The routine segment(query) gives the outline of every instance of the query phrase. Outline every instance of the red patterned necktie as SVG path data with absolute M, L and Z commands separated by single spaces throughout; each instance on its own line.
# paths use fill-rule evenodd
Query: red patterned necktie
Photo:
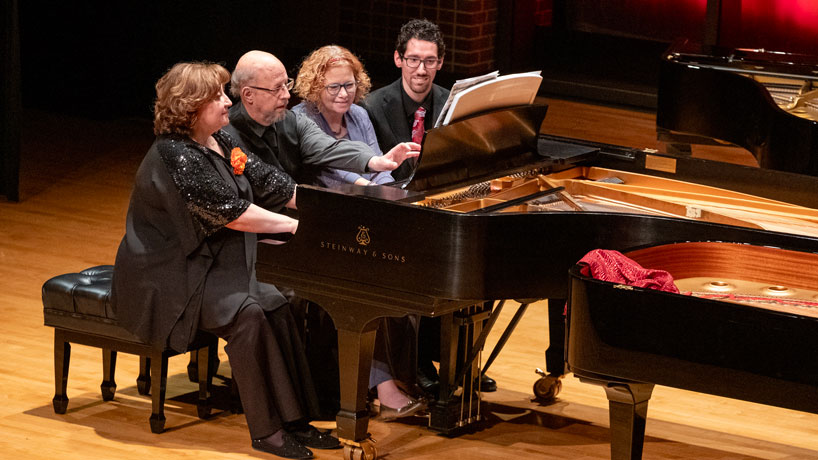
M 424 120 L 426 111 L 423 107 L 419 107 L 414 114 L 414 119 L 412 129 L 412 142 L 420 144 L 423 138 L 424 130 Z

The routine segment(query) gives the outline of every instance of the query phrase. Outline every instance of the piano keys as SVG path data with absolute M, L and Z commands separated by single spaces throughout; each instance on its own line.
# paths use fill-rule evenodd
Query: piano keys
M 657 129 L 659 140 L 666 142 L 670 151 L 675 146 L 694 144 L 727 144 L 741 147 L 752 153 L 762 168 L 814 175 L 818 175 L 818 69 L 818 57 L 754 49 L 729 49 L 705 46 L 685 40 L 673 44 L 661 59 L 657 108 Z
M 480 392 L 470 384 L 480 375 L 480 347 L 491 325 L 492 311 L 483 302 L 513 299 L 523 303 L 548 298 L 551 345 L 546 352 L 546 369 L 556 378 L 565 374 L 563 310 L 568 293 L 568 269 L 587 252 L 594 248 L 623 249 L 693 241 L 719 241 L 779 247 L 808 252 L 818 247 L 818 239 L 809 231 L 791 234 L 769 226 L 769 215 L 785 211 L 810 216 L 808 209 L 818 208 L 818 177 L 666 155 L 655 152 L 538 134 L 548 108 L 536 105 L 495 110 L 426 132 L 418 168 L 402 187 L 350 187 L 335 190 L 298 186 L 299 230 L 285 245 L 258 244 L 257 276 L 261 281 L 292 287 L 298 294 L 323 306 L 333 318 L 339 334 L 341 409 L 338 415 L 338 434 L 348 446 L 348 455 L 377 455 L 368 439 L 367 384 L 377 317 L 411 314 L 441 316 L 441 389 L 430 407 L 429 427 L 449 435 L 480 420 Z M 680 184 L 672 203 L 653 212 L 646 212 L 647 202 L 658 200 L 643 189 L 629 193 L 643 202 L 616 210 L 610 196 L 629 186 L 638 187 L 646 181 Z M 753 202 L 767 217 L 766 221 L 723 210 L 732 201 Z M 551 209 L 557 201 L 565 209 Z

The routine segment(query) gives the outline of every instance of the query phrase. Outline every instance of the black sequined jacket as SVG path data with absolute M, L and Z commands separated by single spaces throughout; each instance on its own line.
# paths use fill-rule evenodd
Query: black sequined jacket
M 114 270 L 112 300 L 120 323 L 141 339 L 161 348 L 168 344 L 177 351 L 183 352 L 199 327 L 213 328 L 228 324 L 243 305 L 256 302 L 269 311 L 287 302 L 273 286 L 258 283 L 255 277 L 256 235 L 229 229 L 224 226 L 238 217 L 253 203 L 273 211 L 280 210 L 292 197 L 296 184 L 287 174 L 267 164 L 248 151 L 245 170 L 237 175 L 229 161 L 231 151 L 238 143 L 225 132 L 220 131 L 213 135 L 225 153 L 224 157 L 182 135 L 160 135 L 151 146 L 137 172 L 126 220 L 126 232 L 118 249 Z

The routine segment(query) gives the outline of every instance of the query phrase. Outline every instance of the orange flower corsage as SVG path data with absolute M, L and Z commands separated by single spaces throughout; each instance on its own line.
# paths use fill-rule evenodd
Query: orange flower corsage
M 247 160 L 247 155 L 238 147 L 236 147 L 231 150 L 231 157 L 230 161 L 235 175 L 239 175 L 243 174 Z

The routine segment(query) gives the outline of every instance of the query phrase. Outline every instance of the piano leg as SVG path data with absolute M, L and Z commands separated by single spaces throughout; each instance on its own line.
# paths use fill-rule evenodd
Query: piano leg
M 565 309 L 566 299 L 548 299 L 549 346 L 545 353 L 545 361 L 546 373 L 537 368 L 537 373 L 542 377 L 534 383 L 533 391 L 537 399 L 543 402 L 550 402 L 554 400 L 561 390 L 561 379 L 566 374 L 565 365 Z
M 376 455 L 369 439 L 368 426 L 370 415 L 367 405 L 369 374 L 372 361 L 376 331 L 375 329 L 362 331 L 348 330 L 338 327 L 340 390 L 340 410 L 336 416 L 338 437 L 346 446 L 345 457 L 350 458 L 361 455 L 355 449 L 361 449 L 365 455 L 371 450 L 373 456 L 368 458 L 374 458 Z
M 611 460 L 638 460 L 642 458 L 648 403 L 654 387 L 653 383 L 642 383 L 600 380 L 579 376 L 580 381 L 603 386 L 609 401 L 609 415 L 611 435 Z

